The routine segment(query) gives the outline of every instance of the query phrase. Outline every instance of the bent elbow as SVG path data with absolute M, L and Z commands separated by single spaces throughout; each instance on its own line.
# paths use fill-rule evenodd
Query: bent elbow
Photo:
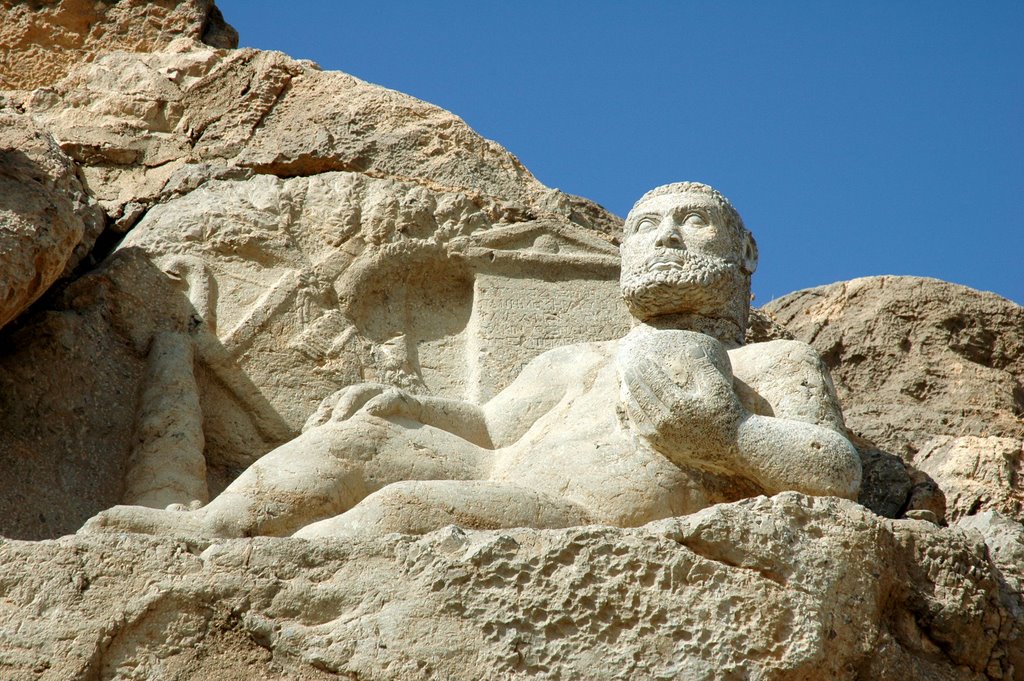
M 833 437 L 828 437 L 826 442 L 817 441 L 822 447 L 813 449 L 814 454 L 807 463 L 806 489 L 800 491 L 817 496 L 834 496 L 854 500 L 858 499 L 862 478 L 862 468 L 859 454 L 853 445 L 844 437 L 830 432 Z

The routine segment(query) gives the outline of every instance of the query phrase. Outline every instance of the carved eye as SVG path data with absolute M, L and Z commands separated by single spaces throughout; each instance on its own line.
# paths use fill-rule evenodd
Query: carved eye
M 635 230 L 637 232 L 645 231 L 655 226 L 655 220 L 649 217 L 646 217 L 639 220 L 636 225 Z
M 686 216 L 684 223 L 685 225 L 695 227 L 704 227 L 708 225 L 706 218 L 702 215 L 698 213 L 691 213 Z

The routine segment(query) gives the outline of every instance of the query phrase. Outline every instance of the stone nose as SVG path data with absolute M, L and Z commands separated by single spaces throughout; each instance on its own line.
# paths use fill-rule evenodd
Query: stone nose
M 665 248 L 682 249 L 684 245 L 681 232 L 678 226 L 673 222 L 667 221 L 659 227 L 654 245 Z

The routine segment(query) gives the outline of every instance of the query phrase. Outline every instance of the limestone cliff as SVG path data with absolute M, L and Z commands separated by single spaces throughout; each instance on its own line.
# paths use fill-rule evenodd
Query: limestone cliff
M 439 107 L 279 53 L 234 48 L 238 38 L 211 1 L 97 2 L 62 1 L 0 4 L 0 252 L 0 476 L 0 555 L 0 679 L 503 678 L 1024 679 L 1024 336 L 1024 309 L 1008 301 L 947 283 L 904 277 L 868 278 L 791 294 L 754 315 L 754 335 L 797 338 L 815 346 L 829 368 L 866 470 L 860 503 L 788 493 L 745 500 L 628 530 L 596 526 L 554 530 L 465 531 L 453 526 L 421 537 L 394 535 L 355 542 L 268 538 L 203 541 L 122 535 L 71 536 L 89 517 L 139 491 L 129 471 L 152 452 L 139 443 L 174 419 L 189 421 L 193 437 L 159 445 L 195 449 L 214 495 L 254 461 L 319 417 L 318 404 L 339 388 L 369 379 L 429 395 L 484 400 L 509 383 L 532 357 L 553 346 L 620 336 L 629 322 L 617 299 L 617 219 L 592 202 L 543 187 L 514 156 Z M 175 386 L 193 411 L 182 416 L 144 406 L 159 402 L 161 385 Z M 168 365 L 158 338 L 191 338 L 190 350 Z

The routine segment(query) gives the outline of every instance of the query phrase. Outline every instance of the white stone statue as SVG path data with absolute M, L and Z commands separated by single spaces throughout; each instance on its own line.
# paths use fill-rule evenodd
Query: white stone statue
M 422 533 L 450 524 L 476 528 L 529 527 L 550 528 L 592 523 L 629 526 L 695 511 L 715 503 L 787 490 L 855 498 L 862 478 L 859 457 L 847 437 L 828 371 L 810 346 L 793 340 L 741 346 L 749 310 L 750 278 L 758 260 L 755 243 L 731 204 L 714 189 L 698 183 L 678 183 L 654 189 L 639 200 L 627 218 L 622 245 L 622 294 L 636 324 L 621 340 L 558 347 L 534 358 L 513 383 L 484 404 L 420 395 L 378 384 L 355 384 L 336 393 L 311 417 L 302 435 L 262 457 L 206 506 L 196 509 L 161 510 L 132 506 L 117 506 L 92 518 L 82 531 L 131 531 L 215 537 L 266 535 L 314 537 L 390 532 Z

